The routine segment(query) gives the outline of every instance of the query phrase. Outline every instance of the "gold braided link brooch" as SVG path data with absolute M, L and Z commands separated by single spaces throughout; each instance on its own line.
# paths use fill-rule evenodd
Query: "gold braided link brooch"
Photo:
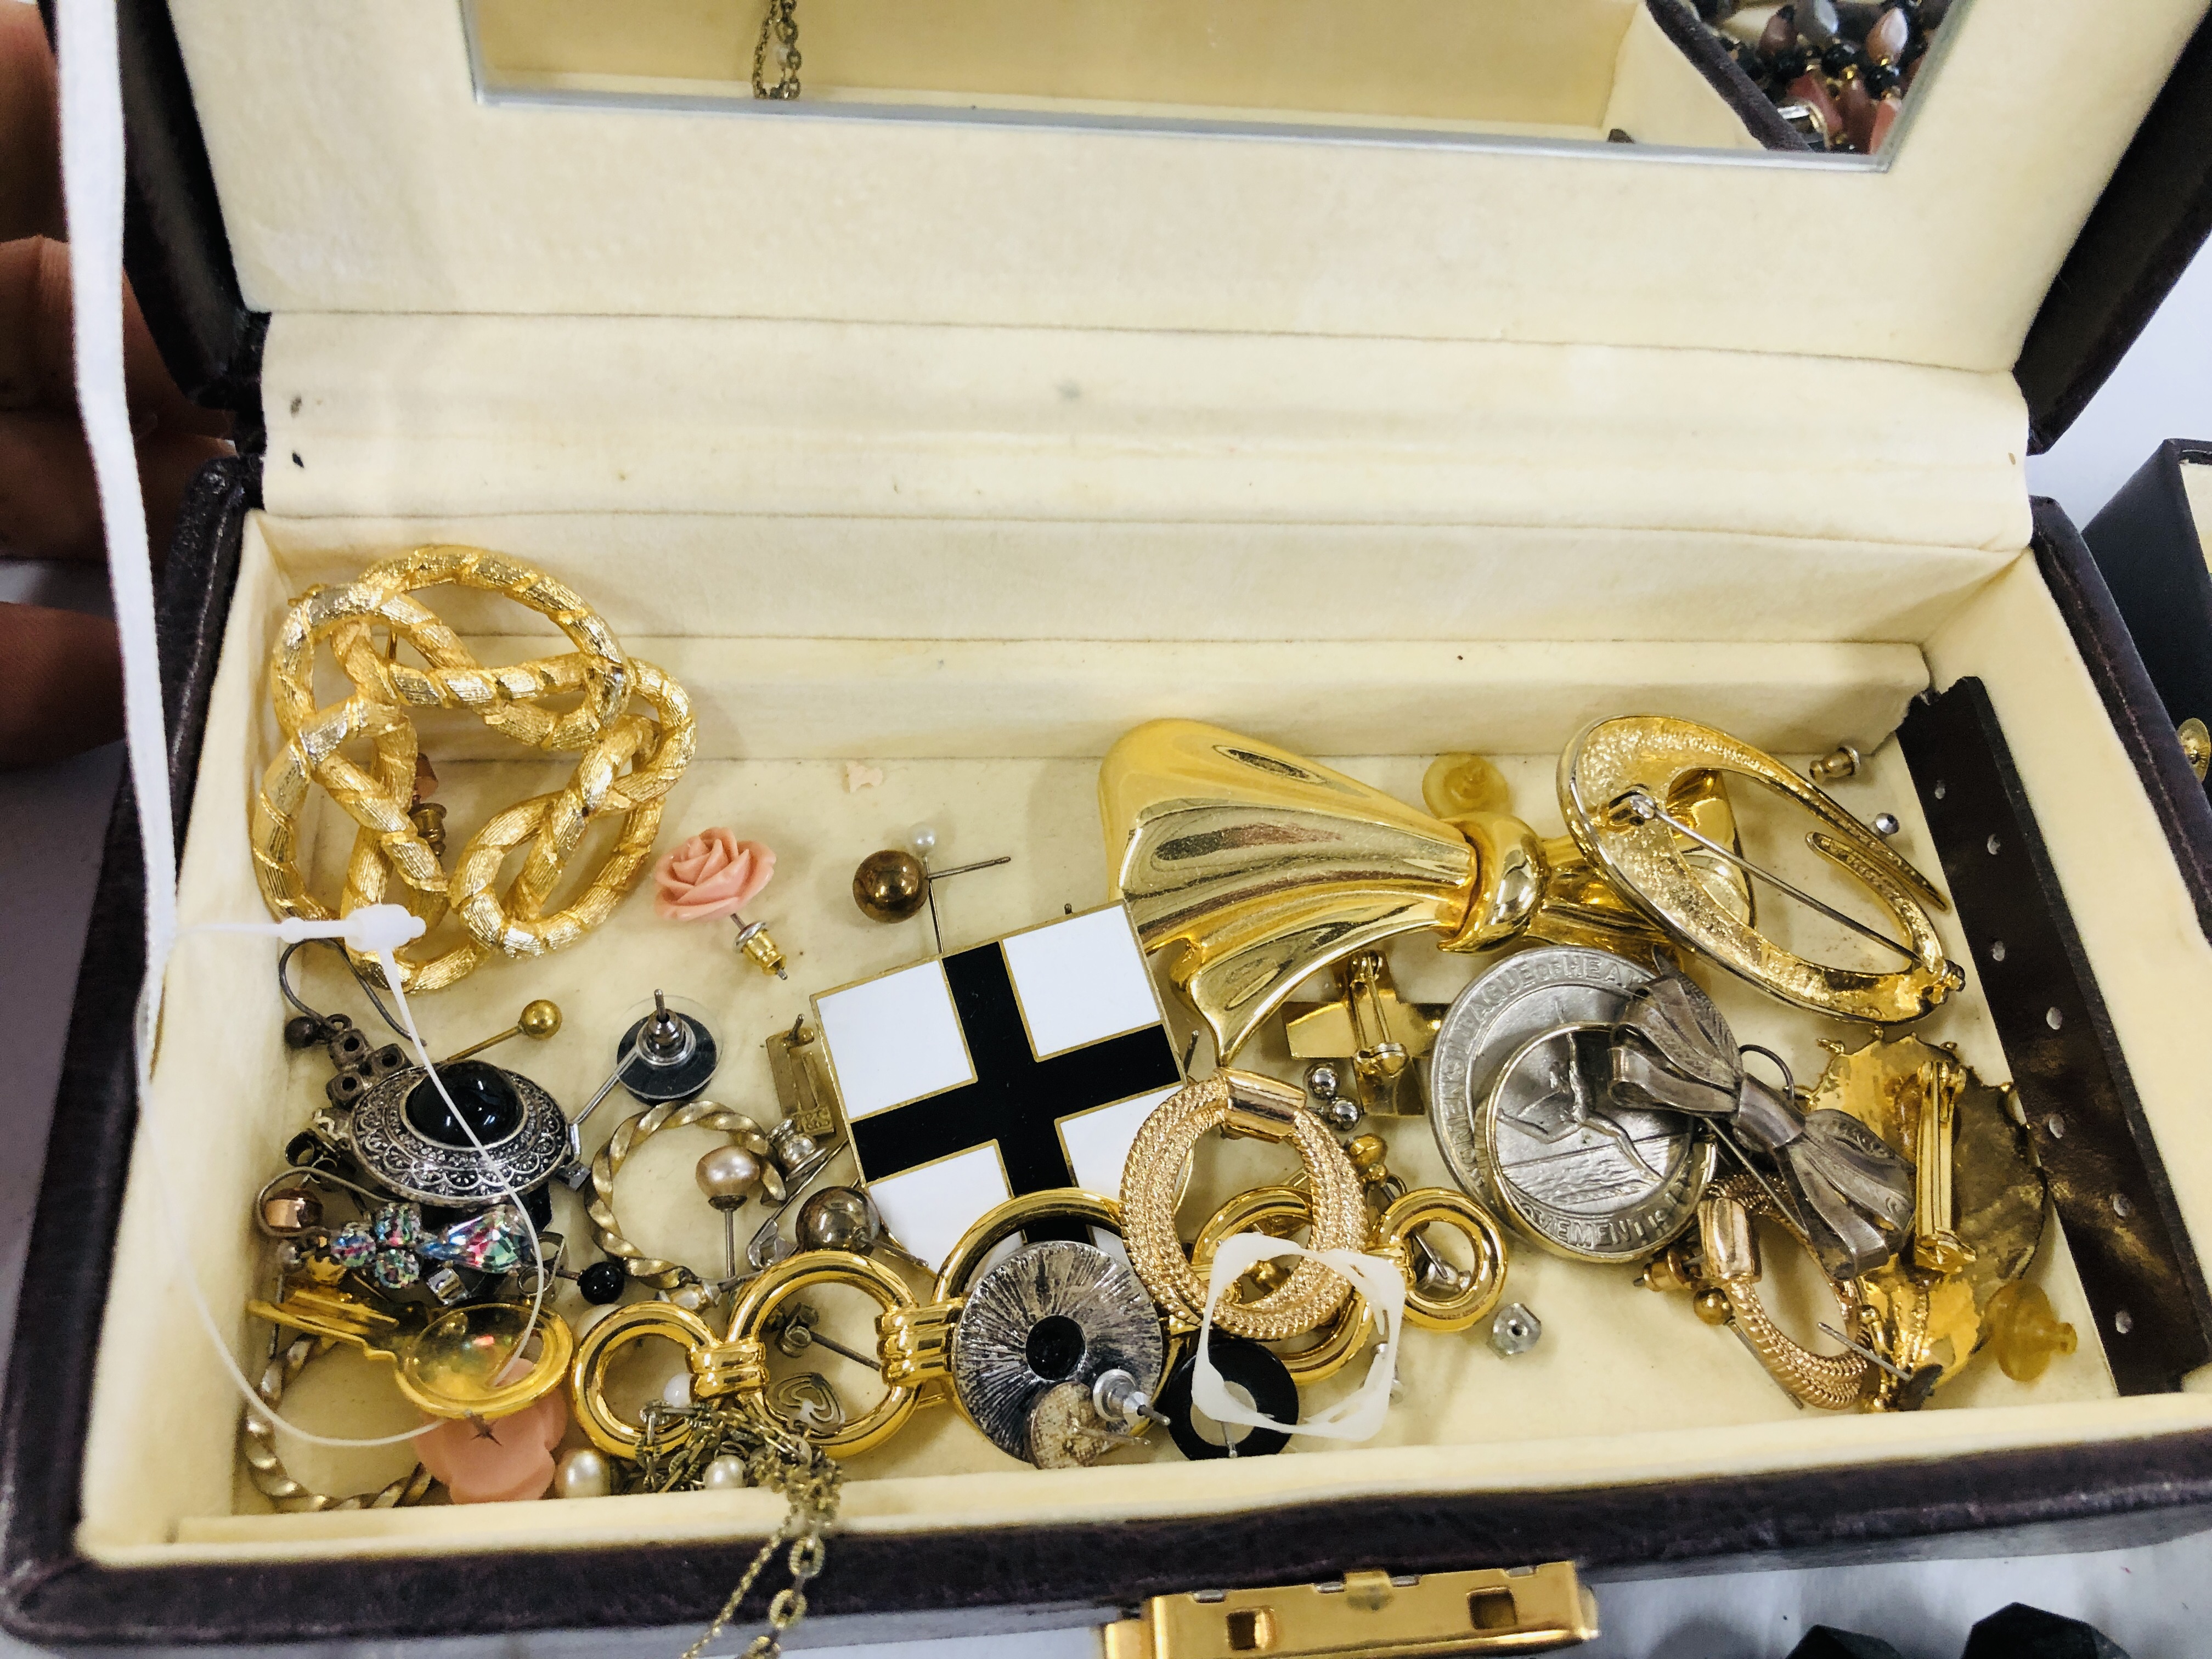
M 373 565 L 350 584 L 313 588 L 293 604 L 270 656 L 270 692 L 284 747 L 265 771 L 252 805 L 252 842 L 261 893 L 274 916 L 329 920 L 335 913 L 311 892 L 299 866 L 300 814 L 312 781 L 358 825 L 336 915 L 393 897 L 434 927 L 450 910 L 465 936 L 401 963 L 407 990 L 428 992 L 456 982 L 494 952 L 529 957 L 569 945 L 604 921 L 643 872 L 666 796 L 695 752 L 695 723 L 683 688 L 653 665 L 625 655 L 603 619 L 571 589 L 526 563 L 479 548 L 433 544 Z M 419 745 L 411 710 L 462 710 L 530 749 L 579 757 L 562 787 L 495 811 L 465 847 L 451 872 L 412 816 Z M 447 584 L 500 594 L 546 617 L 568 637 L 572 651 L 498 668 L 480 665 L 445 622 L 410 595 Z M 545 909 L 588 825 L 619 815 L 620 833 L 603 863 L 569 904 Z M 351 690 L 340 702 L 318 707 L 313 684 L 319 647 L 326 644 Z M 342 750 L 353 738 L 368 739 L 374 756 L 366 769 Z M 496 885 L 506 859 L 527 845 L 521 867 L 502 890 Z M 573 706 L 556 711 L 547 702 L 574 696 Z

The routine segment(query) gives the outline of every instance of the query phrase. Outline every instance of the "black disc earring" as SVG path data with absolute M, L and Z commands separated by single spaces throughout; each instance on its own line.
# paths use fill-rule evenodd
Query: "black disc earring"
M 1301 1415 L 1297 1387 L 1281 1359 L 1261 1343 L 1215 1332 L 1208 1341 L 1209 1356 L 1225 1384 L 1245 1394 L 1253 1409 L 1279 1422 L 1297 1422 Z M 1156 1409 L 1167 1421 L 1172 1440 L 1187 1458 L 1194 1461 L 1274 1455 L 1285 1449 L 1291 1435 L 1280 1430 L 1250 1427 L 1236 1441 L 1218 1443 L 1205 1437 L 1196 1426 L 1192 1390 L 1197 1356 L 1194 1349 L 1171 1370 L 1156 1401 Z M 1224 1434 L 1233 1431 L 1233 1425 L 1222 1425 Z

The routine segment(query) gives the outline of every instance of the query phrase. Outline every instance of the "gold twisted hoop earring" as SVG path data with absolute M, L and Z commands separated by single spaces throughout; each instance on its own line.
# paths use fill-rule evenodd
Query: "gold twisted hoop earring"
M 1217 1127 L 1295 1147 L 1307 1171 L 1312 1249 L 1361 1249 L 1366 1239 L 1366 1208 L 1357 1172 L 1328 1130 L 1303 1108 L 1303 1091 L 1255 1074 L 1224 1070 L 1179 1091 L 1157 1108 L 1139 1129 L 1126 1161 L 1121 1201 L 1127 1255 L 1146 1289 L 1173 1319 L 1197 1327 L 1206 1306 L 1207 1284 L 1184 1255 L 1175 1222 L 1176 1196 L 1182 1169 L 1201 1135 Z M 1214 1324 L 1225 1333 L 1265 1342 L 1286 1340 L 1322 1327 L 1352 1293 L 1350 1285 L 1316 1261 L 1304 1259 L 1284 1284 L 1253 1303 L 1224 1301 L 1213 1312 Z
M 266 1417 L 249 1407 L 243 1415 L 240 1430 L 241 1453 L 255 1486 L 282 1512 L 321 1512 L 411 1506 L 422 1501 L 434 1482 L 428 1470 L 418 1462 L 411 1472 L 374 1491 L 337 1498 L 310 1490 L 292 1477 L 276 1453 L 275 1425 Z M 286 1389 L 308 1364 L 334 1346 L 333 1339 L 302 1334 L 273 1352 L 256 1385 L 256 1396 L 273 1412 L 280 1409 Z
M 704 1098 L 681 1104 L 670 1103 L 656 1105 L 620 1124 L 593 1159 L 591 1167 L 593 1196 L 587 1208 L 598 1247 L 605 1255 L 621 1261 L 628 1276 L 659 1291 L 673 1290 L 687 1278 L 701 1277 L 681 1264 L 648 1256 L 623 1234 L 614 1207 L 615 1182 L 624 1164 L 638 1146 L 659 1133 L 695 1126 L 726 1134 L 733 1145 L 750 1152 L 760 1161 L 763 1181 L 777 1183 L 768 1193 L 771 1202 L 781 1199 L 781 1182 L 771 1160 L 769 1143 L 756 1121 L 749 1116 Z
M 299 816 L 310 783 L 319 785 L 358 826 L 337 915 L 383 901 L 396 876 L 399 898 L 433 927 L 452 909 L 468 937 L 439 955 L 400 962 L 405 989 L 431 991 L 459 981 L 494 951 L 531 956 L 568 945 L 601 923 L 642 873 L 667 793 L 692 758 L 696 732 L 683 689 L 654 665 L 625 656 L 605 623 L 574 592 L 529 565 L 479 548 L 429 545 L 372 566 L 351 584 L 313 589 L 291 606 L 270 657 L 270 696 L 284 747 L 266 769 L 252 804 L 251 832 L 258 885 L 273 915 L 329 921 L 333 913 L 310 892 L 299 866 Z M 410 708 L 463 709 L 514 740 L 547 752 L 580 756 L 566 785 L 498 811 L 468 843 L 450 877 L 410 817 L 418 748 Z M 450 627 L 410 594 L 447 584 L 499 593 L 547 617 L 569 638 L 572 653 L 494 669 L 477 663 Z M 616 846 L 574 902 L 548 914 L 544 908 L 588 825 L 614 813 L 623 817 Z M 318 708 L 312 683 L 318 647 L 327 645 L 352 689 L 341 702 Z M 524 866 L 502 893 L 494 890 L 503 860 L 528 842 Z M 341 751 L 356 737 L 371 740 L 374 764 L 365 770 Z M 542 706 L 550 696 L 581 694 L 566 714 Z M 403 641 L 422 659 L 422 667 L 396 659 Z

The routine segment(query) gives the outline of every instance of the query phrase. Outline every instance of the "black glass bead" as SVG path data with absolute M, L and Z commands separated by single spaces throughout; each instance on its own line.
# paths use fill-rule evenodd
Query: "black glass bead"
M 1897 88 L 1902 76 L 1893 68 L 1879 64 L 1868 64 L 1862 72 L 1864 83 L 1870 95 L 1878 100 Z
M 1909 66 L 1925 55 L 1929 49 L 1929 43 L 1925 34 L 1916 33 L 1905 49 L 1899 61 L 1900 67 Z
M 1774 72 L 1774 65 L 1751 42 L 1738 43 L 1735 54 L 1738 64 L 1747 76 L 1756 84 L 1763 87 L 1771 81 Z
M 611 1260 L 603 1260 L 582 1269 L 577 1279 L 580 1291 L 588 1303 L 604 1304 L 616 1301 L 623 1292 L 626 1279 L 625 1271 L 619 1262 Z
M 2093 1626 L 2084 1622 L 2015 1602 L 1976 1624 L 1970 1633 L 1960 1659 L 2129 1659 L 2126 1652 Z
M 1794 82 L 1808 72 L 1812 64 L 1812 54 L 1801 46 L 1776 55 L 1773 61 L 1775 78 L 1784 85 Z
M 487 1146 L 508 1137 L 520 1127 L 524 1114 L 523 1103 L 506 1076 L 498 1067 L 481 1061 L 464 1061 L 440 1069 L 438 1075 L 463 1120 L 457 1120 L 433 1079 L 427 1076 L 410 1091 L 404 1110 L 404 1121 L 418 1133 L 436 1145 L 465 1149 L 472 1146 L 468 1131 L 473 1129 L 477 1140 Z
M 287 1020 L 283 1028 L 283 1039 L 288 1048 L 296 1050 L 305 1050 L 324 1041 L 324 1030 L 321 1022 L 307 1015 L 297 1015 Z
M 1823 72 L 1832 78 L 1840 77 L 1851 70 L 1863 68 L 1867 61 L 1862 47 L 1846 40 L 1838 40 L 1828 46 L 1821 54 L 1820 64 Z
M 1902 1659 L 1898 1650 L 1892 1644 L 1875 1638 L 1823 1626 L 1813 1627 L 1789 1656 L 1789 1659 Z
M 551 1226 L 553 1217 L 552 1199 L 548 1187 L 542 1185 L 521 1194 L 525 1211 L 535 1228 L 542 1233 Z

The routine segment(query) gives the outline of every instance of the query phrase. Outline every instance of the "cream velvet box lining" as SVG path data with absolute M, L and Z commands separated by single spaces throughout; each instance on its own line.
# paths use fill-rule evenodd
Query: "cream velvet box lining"
M 635 901 L 586 946 L 526 967 L 496 965 L 422 1005 L 434 1046 L 495 1029 L 527 995 L 556 996 L 571 1023 L 545 1050 L 509 1057 L 569 1101 L 591 1085 L 626 1012 L 656 982 L 698 997 L 720 1022 L 730 1051 L 715 1096 L 763 1106 L 770 1097 L 757 1041 L 802 1007 L 805 992 L 910 959 L 921 940 L 864 923 L 842 893 L 854 859 L 912 817 L 932 817 L 959 849 L 1016 854 L 1010 870 L 947 893 L 951 938 L 975 939 L 1105 895 L 1091 787 L 1096 753 L 1119 726 L 1170 708 L 1227 718 L 1313 750 L 1343 750 L 1339 732 L 1409 733 L 1401 750 L 1346 763 L 1406 794 L 1443 735 L 1510 755 L 1518 808 L 1548 828 L 1549 753 L 1588 713 L 1665 706 L 1801 753 L 1841 732 L 1879 738 L 1923 684 L 1976 672 L 1998 702 L 2187 1217 L 2198 1225 L 2212 1201 L 2212 1164 L 2194 1130 L 2184 1004 L 2212 984 L 2212 953 L 2186 921 L 2156 826 L 2031 563 L 2015 560 L 1962 600 L 1924 645 L 1710 643 L 1692 657 L 1635 641 L 1500 642 L 1465 651 L 1377 641 L 1363 649 L 1205 641 L 1056 644 L 1068 674 L 1037 671 L 1011 697 L 984 672 L 951 681 L 910 725 L 879 789 L 847 793 L 842 759 L 873 702 L 908 701 L 897 676 L 869 672 L 960 649 L 920 641 L 781 641 L 845 655 L 837 687 L 764 700 L 746 660 L 769 641 L 641 632 L 617 574 L 599 560 L 573 561 L 526 525 L 421 520 L 351 546 L 352 560 L 434 535 L 495 539 L 596 592 L 630 648 L 702 679 L 705 749 L 672 804 L 669 830 L 729 820 L 776 842 L 787 860 L 764 908 L 794 958 L 788 988 L 758 980 L 711 930 L 676 930 Z M 1016 1468 L 945 1409 L 854 1466 L 848 1514 L 861 1528 L 963 1528 L 1104 1515 L 1162 1516 L 1369 1492 L 1602 1484 L 2094 1440 L 2203 1425 L 2212 1408 L 2195 1395 L 2113 1400 L 2064 1245 L 2056 1235 L 2037 1272 L 2086 1344 L 2032 1389 L 1984 1368 L 1924 1417 L 1811 1419 L 1792 1409 L 1736 1345 L 1618 1274 L 1518 1254 L 1511 1292 L 1538 1308 L 1549 1328 L 1539 1353 L 1508 1365 L 1471 1339 L 1417 1334 L 1407 1346 L 1407 1400 L 1376 1446 L 1204 1469 L 1162 1451 L 1143 1467 L 1046 1474 Z M 95 1392 L 80 1547 L 112 1564 L 378 1551 L 531 1547 L 761 1530 L 774 1506 L 757 1494 L 289 1517 L 254 1514 L 231 1462 L 236 1401 L 181 1299 L 132 1294 L 171 1249 L 150 1183 L 157 1170 L 212 1215 L 235 1216 L 319 1091 L 319 1065 L 282 1048 L 258 945 L 193 940 L 170 975 L 156 1093 L 167 1159 L 135 1157 Z M 268 517 L 252 524 L 210 720 L 181 894 L 187 922 L 254 914 L 243 835 L 246 792 L 268 745 L 260 678 L 269 631 L 309 563 L 335 556 L 333 526 Z M 703 1255 L 714 1237 L 679 1148 L 623 1196 L 654 1245 Z M 196 1272 L 217 1310 L 236 1307 L 258 1249 L 240 1225 L 195 1230 Z M 1905 852 L 1933 868 L 1905 767 L 1889 744 L 1848 794 L 1863 811 L 1897 810 Z M 1741 1029 L 1809 1060 L 1820 1023 L 1717 984 Z M 1991 1077 L 2005 1068 L 1972 984 L 1929 1028 Z M 477 800 L 545 787 L 538 767 L 497 763 L 451 768 L 458 822 Z M 1474 966 L 1418 947 L 1398 953 L 1409 990 L 1445 996 Z M 1416 1180 L 1440 1174 L 1421 1124 L 1393 1134 L 1395 1158 Z M 488 659 L 528 649 L 520 639 L 483 639 Z M 1382 684 L 1357 666 L 1377 658 L 1398 664 Z M 556 1225 L 581 1232 L 565 1194 Z M 343 1387 L 323 1407 L 346 1422 Z
M 1887 167 L 1410 142 L 1244 141 L 1182 131 L 499 106 L 477 99 L 460 10 L 447 1 L 176 0 L 173 11 L 247 303 L 275 313 L 261 373 L 269 451 L 211 708 L 179 897 L 187 922 L 258 915 L 243 842 L 246 793 L 272 743 L 261 678 L 269 637 L 291 592 L 425 539 L 473 540 L 542 563 L 596 600 L 629 648 L 676 672 L 702 710 L 702 757 L 673 798 L 663 838 L 719 820 L 775 842 L 786 860 L 763 909 L 795 962 L 788 987 L 761 981 L 713 932 L 679 933 L 635 900 L 586 946 L 530 967 L 494 966 L 423 1005 L 434 1045 L 489 1033 L 532 994 L 559 999 L 570 1024 L 545 1050 L 507 1055 L 571 1103 L 597 1080 L 623 1013 L 658 983 L 698 998 L 720 1021 L 729 1054 L 717 1094 L 768 1109 L 760 1042 L 817 989 L 913 957 L 920 939 L 871 928 L 844 895 L 853 861 L 925 817 L 961 852 L 1017 859 L 947 893 L 948 944 L 1105 897 L 1091 781 L 1097 755 L 1134 720 L 1177 712 L 1244 726 L 1410 793 L 1428 754 L 1467 746 L 1508 757 L 1521 811 L 1549 829 L 1548 758 L 1583 719 L 1643 708 L 1698 716 L 1799 757 L 1849 736 L 1875 756 L 1850 801 L 1904 819 L 1903 850 L 1937 874 L 1893 732 L 1912 694 L 1975 674 L 1994 698 L 2191 1235 L 2212 1237 L 2212 1152 L 2199 1120 L 2197 1032 L 2212 968 L 2154 815 L 2029 558 L 2023 409 L 2008 370 L 2057 267 L 2204 3 L 2144 0 L 2125 27 L 2064 0 L 1973 0 Z M 945 1410 L 853 1467 L 849 1524 L 908 1532 L 1234 1510 L 1340 1496 L 1603 1486 L 2120 1439 L 2212 1426 L 2198 1394 L 2116 1400 L 2057 1235 L 2037 1271 L 2085 1344 L 2032 1390 L 1985 1370 L 1922 1417 L 1817 1419 L 1794 1411 L 1734 1342 L 1619 1275 L 1519 1255 L 1512 1289 L 1547 1322 L 1544 1348 L 1509 1366 L 1470 1338 L 1410 1338 L 1407 1401 L 1376 1446 L 1200 1468 L 1174 1459 L 1052 1475 L 1014 1468 Z M 191 1231 L 195 1273 L 244 1358 L 263 1340 L 234 1314 L 258 1268 L 244 1205 L 320 1090 L 319 1062 L 284 1051 L 260 946 L 194 939 L 170 972 L 152 1115 L 133 1156 L 88 1434 L 79 1547 L 99 1563 L 142 1565 L 759 1536 L 776 1511 L 759 1493 L 284 1517 L 258 1513 L 234 1473 L 236 1400 L 179 1293 L 140 1294 L 177 1255 L 155 1181 L 221 1220 Z M 559 775 L 441 733 L 457 823 Z M 677 1148 L 629 1200 L 686 1250 L 719 1249 Z M 1973 981 L 1931 1027 L 1990 1077 L 2006 1073 Z M 1810 1062 L 1820 1025 L 1721 986 L 1742 1030 Z M 1442 996 L 1479 964 L 1399 951 L 1408 988 Z M 453 608 L 488 657 L 526 649 L 489 606 Z M 369 1430 L 368 1393 L 340 1374 L 313 1406 Z M 1409 1177 L 1437 1173 L 1419 1124 L 1392 1138 Z M 847 757 L 884 766 L 881 790 L 844 793 Z
M 2064 0 L 1973 0 L 1956 9 L 1933 83 L 1881 167 L 1737 151 L 1721 162 L 1632 145 L 1556 147 L 1243 139 L 1183 131 L 842 118 L 801 106 L 717 113 L 512 106 L 477 100 L 460 11 L 452 0 L 178 0 L 172 8 L 246 304 L 259 311 L 861 319 L 1432 340 L 1585 343 L 1869 359 L 2006 374 L 2066 252 L 2205 7 L 2204 0 L 2136 0 L 2121 28 L 2105 9 Z M 1780 378 L 1766 390 L 1770 406 L 1803 401 L 1806 389 Z

